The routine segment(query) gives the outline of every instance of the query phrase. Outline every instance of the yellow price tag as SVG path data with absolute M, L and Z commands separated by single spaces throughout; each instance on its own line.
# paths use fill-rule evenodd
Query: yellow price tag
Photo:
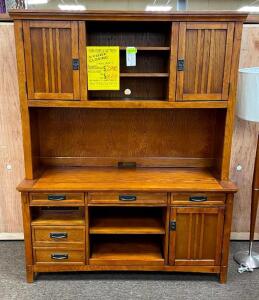
M 119 47 L 115 46 L 86 46 L 87 58 L 88 84 L 88 90 L 120 90 L 120 78 L 119 55 Z

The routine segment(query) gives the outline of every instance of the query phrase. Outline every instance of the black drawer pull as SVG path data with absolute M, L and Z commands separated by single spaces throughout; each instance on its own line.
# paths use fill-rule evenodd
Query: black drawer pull
M 205 196 L 191 196 L 190 198 L 189 196 L 189 201 L 196 202 L 203 202 L 207 201 L 207 197 Z
M 66 199 L 66 195 L 61 195 L 53 194 L 49 194 L 48 196 L 48 200 L 57 201 L 67 200 Z
M 54 233 L 50 233 L 50 238 L 55 239 L 66 239 L 68 236 L 69 235 L 65 232 L 59 232 L 61 233 L 57 232 L 56 233 L 52 232 Z
M 137 196 L 133 195 L 119 195 L 119 200 L 124 201 L 136 201 L 137 200 Z
M 68 259 L 68 254 L 51 254 L 51 259 L 58 260 L 64 260 Z

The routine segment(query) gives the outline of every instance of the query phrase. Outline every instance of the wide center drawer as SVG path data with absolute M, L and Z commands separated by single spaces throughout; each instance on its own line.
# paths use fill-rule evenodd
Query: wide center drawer
M 83 206 L 84 204 L 84 193 L 65 193 L 59 192 L 61 193 L 30 193 L 30 205 L 35 205 L 35 206 L 39 205 L 56 206 L 60 205 L 65 206 L 75 206 L 75 205 L 79 206 Z
M 143 205 L 141 204 L 148 205 L 166 205 L 167 203 L 167 193 L 153 193 L 133 192 L 92 192 L 88 193 L 88 203 L 91 204 L 103 204 L 110 205 L 108 204 L 123 205 Z
M 81 249 L 72 249 L 74 250 L 64 248 L 60 249 L 54 248 L 34 248 L 34 261 L 37 265 L 37 263 L 41 263 L 66 264 L 85 264 L 85 251 Z
M 85 239 L 85 227 L 83 226 L 32 226 L 32 234 L 33 242 L 34 246 L 49 246 L 54 245 L 56 246 L 60 244 L 68 244 L 72 243 L 71 246 L 75 246 L 81 243 L 84 245 Z

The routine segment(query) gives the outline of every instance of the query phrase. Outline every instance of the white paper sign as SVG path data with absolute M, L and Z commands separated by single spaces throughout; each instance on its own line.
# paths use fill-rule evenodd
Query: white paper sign
M 137 49 L 134 47 L 127 47 L 126 50 L 126 66 L 136 66 L 136 57 Z

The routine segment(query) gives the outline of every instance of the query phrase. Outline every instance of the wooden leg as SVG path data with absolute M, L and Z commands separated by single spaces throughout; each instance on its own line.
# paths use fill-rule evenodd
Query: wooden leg
M 222 254 L 221 261 L 220 282 L 221 283 L 226 283 L 227 279 L 228 266 L 229 250 L 230 239 L 231 227 L 232 220 L 233 202 L 233 194 L 228 194 L 227 197 L 226 201 L 225 214 L 224 228 L 223 235 Z
M 221 266 L 221 270 L 219 276 L 219 281 L 221 284 L 225 284 L 227 281 L 228 267 L 224 267 L 226 266 L 222 267 Z
M 23 222 L 24 234 L 25 252 L 26 268 L 27 278 L 27 282 L 31 283 L 34 279 L 33 268 L 33 262 L 32 245 L 31 224 L 31 217 L 29 203 L 28 193 L 22 193 L 22 204 Z
M 33 268 L 32 266 L 28 266 L 27 264 L 26 269 L 26 278 L 28 283 L 33 283 L 34 281 L 34 275 Z

